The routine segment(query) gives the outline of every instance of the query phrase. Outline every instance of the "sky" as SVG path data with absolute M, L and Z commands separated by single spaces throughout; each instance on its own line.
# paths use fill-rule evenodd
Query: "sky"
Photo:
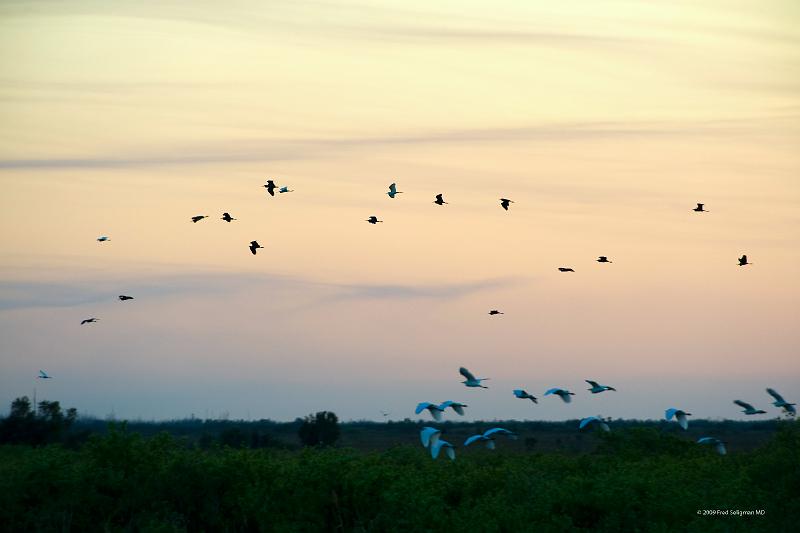
M 345 419 L 413 418 L 417 402 L 453 400 L 468 404 L 466 419 L 660 418 L 667 407 L 683 408 L 699 418 L 743 418 L 731 400 L 741 399 L 777 414 L 763 389 L 774 386 L 790 401 L 800 402 L 800 11 L 796 1 L 503 0 L 499 1 L 160 1 L 44 0 L 0 3 L 0 411 L 21 394 L 58 401 L 86 415 L 135 419 L 214 417 L 287 420 L 328 409 Z M 460 365 L 488 379 L 489 389 L 468 389 L 461 384 Z M 559 386 L 578 393 L 570 406 L 542 393 Z M 261 186 L 268 178 L 295 191 L 272 198 Z M 589 395 L 584 378 L 614 386 L 618 392 Z M 541 397 L 538 405 L 512 397 L 516 387 Z M 246 247 L 252 239 L 264 246 L 254 258 Z M 393 181 L 403 193 L 391 200 L 385 193 Z M 498 206 L 500 197 L 515 200 L 507 213 Z M 238 219 L 228 224 L 218 218 L 226 211 Z M 745 252 L 753 265 L 736 266 Z M 36 380 L 40 368 L 55 379 Z M 710 213 L 691 211 L 701 201 Z M 431 203 L 442 192 L 448 205 Z M 385 222 L 366 224 L 372 214 Z

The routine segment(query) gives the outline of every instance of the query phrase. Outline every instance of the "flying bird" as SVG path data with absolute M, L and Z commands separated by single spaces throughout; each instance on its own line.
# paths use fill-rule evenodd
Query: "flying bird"
M 464 367 L 459 367 L 459 373 L 467 379 L 461 382 L 468 387 L 472 387 L 489 388 L 480 384 L 481 381 L 488 380 L 491 378 L 477 378 L 468 370 Z
M 512 392 L 516 398 L 523 399 L 529 399 L 534 403 L 538 403 L 538 401 L 536 397 L 521 389 L 516 389 Z
M 498 311 L 500 310 L 490 310 L 488 314 L 493 316 L 494 315 L 503 314 L 505 313 Z
M 39 370 L 39 374 L 37 377 L 37 379 L 52 379 L 52 376 L 50 376 L 42 370 Z
M 207 218 L 207 216 L 203 215 L 197 215 L 199 216 L 195 216 L 191 217 L 192 222 L 195 223 L 205 218 Z
M 437 459 L 440 452 L 444 447 L 446 455 L 452 460 L 455 461 L 455 447 L 449 442 L 439 439 L 434 442 L 430 445 L 431 455 L 433 459 Z
M 503 198 L 500 199 L 500 204 L 503 209 L 507 211 L 508 211 L 510 203 L 515 203 L 511 200 Z
M 81 325 L 83 325 L 89 323 L 94 323 L 98 321 L 100 319 L 93 317 L 91 318 L 85 319 L 81 321 Z
M 574 269 L 567 267 L 560 267 L 557 269 L 561 272 L 574 272 Z
M 250 242 L 249 248 L 252 254 L 255 255 L 258 248 L 263 248 L 256 240 Z
M 796 415 L 795 403 L 790 403 L 786 402 L 783 398 L 778 392 L 771 388 L 767 388 L 766 391 L 776 400 L 772 403 L 775 407 L 782 408 L 788 413 L 792 415 Z
M 293 192 L 295 191 L 291 190 L 286 186 L 281 186 L 278 192 L 281 193 L 288 193 Z
M 420 437 L 422 444 L 425 448 L 429 447 L 431 444 L 435 444 L 439 439 L 441 435 L 441 431 L 435 428 L 429 427 L 424 427 L 420 432 Z
M 441 421 L 442 414 L 444 409 L 437 405 L 429 402 L 420 402 L 417 406 L 415 410 L 415 414 L 420 414 L 424 410 L 428 410 L 432 417 L 437 421 Z
M 388 412 L 383 411 L 381 410 L 380 412 L 383 417 L 388 417 L 390 413 Z
M 682 429 L 687 430 L 688 428 L 688 421 L 687 416 L 691 416 L 691 414 L 679 409 L 674 408 L 670 408 L 665 411 L 665 417 L 667 421 L 671 420 L 674 417 Z
M 376 216 L 371 216 L 365 220 L 371 224 L 375 224 L 381 222 L 381 223 L 383 222 L 382 220 L 378 220 Z
M 517 439 L 517 434 L 509 430 L 502 428 L 493 428 L 486 431 L 482 434 L 475 435 L 468 437 L 464 443 L 465 447 L 477 441 L 481 441 L 485 442 L 487 448 L 491 450 L 495 450 L 495 440 L 498 435 L 504 435 L 511 439 Z
M 265 187 L 270 195 L 270 196 L 274 196 L 276 186 L 273 180 L 268 180 L 266 184 L 262 186 Z
M 233 218 L 228 212 L 224 212 L 221 218 L 221 219 L 227 222 L 230 222 L 238 219 Z
M 741 412 L 747 415 L 766 414 L 766 411 L 762 410 L 757 410 L 750 404 L 741 400 L 734 400 L 733 403 L 745 409 Z
M 591 416 L 581 420 L 579 425 L 579 429 L 583 429 L 591 424 L 595 424 L 600 427 L 604 431 L 609 432 L 610 428 L 608 424 L 603 419 L 596 416 Z
M 707 212 L 709 211 L 704 209 L 704 204 L 702 203 L 697 203 L 697 207 L 693 209 L 693 211 L 698 212 Z
M 467 405 L 459 402 L 449 401 L 450 400 L 440 403 L 438 407 L 443 413 L 448 407 L 453 409 L 458 415 L 463 416 L 464 412 L 463 408 L 468 406 Z
M 551 388 L 545 392 L 544 396 L 554 394 L 559 396 L 564 403 L 571 403 L 571 396 L 576 394 L 564 389 L 558 388 Z
M 124 295 L 119 295 L 118 297 L 120 301 L 132 300 L 135 297 Z
M 599 256 L 597 260 L 595 261 L 602 263 L 613 263 L 613 262 L 608 260 L 607 256 Z
M 435 196 L 436 200 L 433 203 L 440 205 L 446 204 L 449 203 L 443 200 L 443 195 L 440 193 Z
M 612 387 L 604 385 L 601 385 L 594 381 L 588 380 L 584 380 L 592 387 L 588 389 L 591 393 L 595 394 L 606 391 L 616 391 L 616 389 Z
M 696 442 L 699 444 L 705 444 L 714 445 L 716 452 L 721 455 L 726 455 L 727 451 L 724 442 L 716 438 L 710 437 L 702 437 Z
M 743 266 L 750 265 L 753 263 L 749 263 L 747 259 L 747 255 L 744 255 L 738 259 L 739 263 L 738 262 L 738 266 Z
M 110 237 L 104 235 L 99 237 L 96 240 L 99 242 L 105 242 L 110 241 Z
M 393 183 L 389 186 L 389 190 L 386 194 L 391 198 L 395 198 L 396 194 L 399 194 L 403 192 L 401 191 L 397 191 L 396 184 L 397 183 Z

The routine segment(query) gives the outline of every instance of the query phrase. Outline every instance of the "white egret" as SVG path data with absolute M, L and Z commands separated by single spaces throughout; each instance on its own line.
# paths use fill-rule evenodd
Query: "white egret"
M 796 415 L 795 403 L 790 403 L 786 402 L 783 398 L 778 392 L 771 388 L 767 388 L 766 391 L 776 400 L 772 403 L 775 407 L 782 408 L 788 413 L 792 415 Z
M 457 414 L 463 416 L 464 414 L 464 407 L 467 407 L 467 405 L 462 403 L 448 400 L 439 404 L 438 408 L 443 412 L 449 407 L 453 409 Z
M 424 427 L 420 432 L 420 438 L 422 443 L 425 448 L 429 447 L 429 445 L 434 444 L 438 441 L 441 435 L 441 430 L 431 427 Z
M 464 367 L 460 367 L 459 372 L 466 380 L 461 382 L 468 387 L 473 387 L 488 388 L 488 387 L 481 385 L 481 381 L 488 380 L 491 378 L 477 378 L 468 370 Z
M 687 416 L 691 416 L 691 413 L 686 412 L 682 410 L 674 408 L 670 408 L 665 411 L 665 417 L 667 421 L 671 420 L 674 417 L 682 429 L 687 430 L 688 428 L 688 421 Z
M 747 415 L 766 414 L 766 411 L 762 410 L 757 410 L 750 404 L 741 400 L 734 400 L 733 403 L 745 409 L 741 412 Z
M 721 455 L 726 455 L 727 451 L 724 442 L 716 438 L 710 437 L 703 437 L 697 440 L 697 444 L 705 444 L 714 445 L 717 453 Z
M 551 388 L 545 392 L 544 396 L 554 394 L 559 396 L 564 403 L 571 403 L 571 396 L 575 394 L 567 390 L 559 388 Z
M 529 399 L 534 403 L 538 403 L 538 399 L 524 390 L 520 389 L 516 389 L 512 392 L 516 398 L 523 399 Z
M 37 377 L 37 379 L 52 379 L 52 376 L 50 376 L 42 370 L 39 370 L 39 374 Z
M 432 459 L 437 459 L 440 452 L 443 447 L 446 454 L 451 460 L 455 460 L 455 448 L 453 445 L 446 441 L 440 439 L 430 445 Z
M 464 444 L 465 447 L 477 441 L 481 441 L 485 442 L 487 448 L 491 450 L 495 450 L 495 440 L 498 435 L 504 435 L 511 439 L 517 439 L 517 434 L 504 428 L 493 428 L 486 431 L 482 434 L 474 435 L 467 438 Z
M 424 410 L 428 410 L 431 415 L 436 421 L 440 421 L 444 410 L 439 406 L 435 404 L 428 402 L 422 402 L 417 405 L 415 410 L 415 414 L 420 414 Z
M 604 431 L 609 432 L 610 428 L 608 424 L 603 419 L 596 416 L 591 416 L 581 420 L 579 425 L 579 429 L 583 429 L 591 424 L 596 424 Z
M 616 391 L 616 389 L 612 387 L 604 385 L 601 385 L 594 381 L 590 380 L 584 380 L 592 386 L 588 389 L 591 393 L 595 394 L 606 391 Z

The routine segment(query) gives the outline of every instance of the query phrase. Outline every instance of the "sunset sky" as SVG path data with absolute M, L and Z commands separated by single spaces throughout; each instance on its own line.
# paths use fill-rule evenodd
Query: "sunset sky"
M 468 419 L 559 419 L 589 416 L 660 418 L 667 407 L 684 408 L 699 418 L 742 418 L 732 400 L 739 398 L 777 415 L 763 389 L 773 387 L 800 404 L 800 6 L 795 0 L 595 1 L 213 1 L 42 1 L 0 3 L 0 413 L 21 394 L 55 400 L 86 415 L 152 419 L 197 416 L 290 420 L 324 408 L 346 419 L 411 418 L 417 401 L 457 400 L 468 404 Z M 490 379 L 488 390 L 464 388 L 458 367 Z M 578 393 L 571 406 L 541 394 L 555 385 Z M 619 391 L 590 396 L 584 378 L 615 386 Z M 295 191 L 271 198 L 261 186 L 268 178 Z M 539 406 L 512 397 L 514 387 L 540 396 Z M 391 200 L 384 192 L 393 181 L 403 193 Z M 254 258 L 246 247 L 254 238 L 264 247 Z M 498 206 L 501 196 L 515 200 L 507 213 Z M 45 382 L 34 379 L 41 368 L 56 378 Z M 753 265 L 739 268 L 737 258 L 745 252 Z M 225 210 L 239 220 L 229 224 L 218 219 Z M 364 221 L 372 214 L 385 222 L 373 226 Z M 702 201 L 710 213 L 690 211 Z M 431 203 L 440 192 L 449 205 Z M 191 215 L 211 216 L 194 225 Z M 593 261 L 606 254 L 614 264 Z

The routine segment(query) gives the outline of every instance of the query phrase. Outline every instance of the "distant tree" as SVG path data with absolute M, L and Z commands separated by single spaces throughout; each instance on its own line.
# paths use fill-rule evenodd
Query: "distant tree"
M 309 414 L 303 421 L 298 430 L 298 435 L 302 443 L 307 446 L 329 446 L 334 444 L 339 437 L 340 433 L 338 418 L 333 412 L 322 411 L 315 414 Z
M 241 448 L 245 446 L 246 436 L 244 431 L 238 427 L 229 427 L 222 431 L 219 437 L 220 445 L 227 446 L 234 448 Z
M 66 432 L 77 419 L 77 412 L 73 407 L 63 413 L 59 401 L 43 401 L 39 403 L 38 412 L 34 412 L 30 401 L 27 395 L 12 401 L 9 416 L 0 421 L 0 443 L 6 443 L 39 445 L 56 442 L 62 442 Z

